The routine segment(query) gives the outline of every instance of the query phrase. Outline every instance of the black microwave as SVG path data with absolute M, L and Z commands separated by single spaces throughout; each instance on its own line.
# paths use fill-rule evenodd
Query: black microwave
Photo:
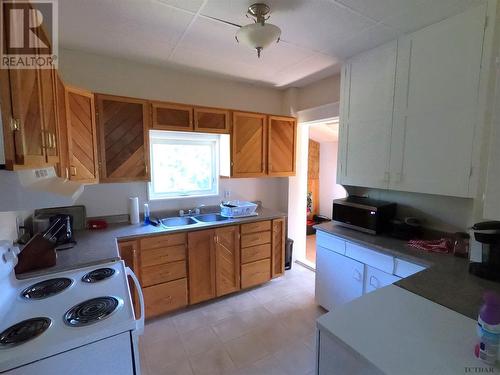
M 376 234 L 390 230 L 391 220 L 395 217 L 397 204 L 393 203 L 379 201 L 363 197 L 350 196 L 346 198 L 333 201 L 332 220 L 339 225 L 371 234 Z

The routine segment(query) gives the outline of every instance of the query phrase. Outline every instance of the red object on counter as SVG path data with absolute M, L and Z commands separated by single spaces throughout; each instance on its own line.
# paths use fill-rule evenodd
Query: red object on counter
M 453 245 L 451 239 L 443 238 L 438 240 L 410 240 L 408 243 L 409 246 L 422 250 L 431 252 L 446 253 L 450 253 L 453 249 Z
M 95 219 L 93 220 L 88 220 L 87 222 L 87 226 L 89 230 L 102 230 L 107 228 L 108 227 L 108 223 L 104 220 L 99 220 Z

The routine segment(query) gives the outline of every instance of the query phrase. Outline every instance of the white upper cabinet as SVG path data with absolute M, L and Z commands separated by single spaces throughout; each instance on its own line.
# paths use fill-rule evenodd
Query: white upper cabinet
M 472 174 L 474 137 L 478 119 L 478 99 L 484 31 L 486 16 L 486 6 L 480 6 L 414 33 L 399 41 L 393 132 L 390 189 L 463 197 L 474 197 L 476 188 L 470 184 Z
M 342 72 L 340 131 L 340 152 L 338 174 L 338 179 L 341 184 L 387 188 L 389 180 L 389 167 L 394 90 L 397 49 L 397 42 L 395 41 L 357 56 L 344 65 Z
M 471 178 L 477 157 L 474 147 L 478 136 L 480 79 L 487 6 L 482 5 L 401 38 L 397 41 L 387 44 L 354 57 L 345 64 L 342 72 L 338 179 L 341 184 L 462 197 L 474 197 L 476 192 L 476 178 Z

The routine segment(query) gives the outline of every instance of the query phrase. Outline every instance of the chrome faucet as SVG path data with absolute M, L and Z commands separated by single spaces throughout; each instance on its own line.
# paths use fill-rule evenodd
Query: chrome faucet
M 202 204 L 201 205 L 196 207 L 192 209 L 188 209 L 187 211 L 181 209 L 180 211 L 179 209 L 179 216 L 184 217 L 182 216 L 186 216 L 199 215 L 201 211 L 201 208 L 205 206 L 206 205 Z

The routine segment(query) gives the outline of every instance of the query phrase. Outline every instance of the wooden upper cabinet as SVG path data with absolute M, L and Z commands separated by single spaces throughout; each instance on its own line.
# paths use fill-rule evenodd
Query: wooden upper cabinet
M 194 109 L 194 130 L 198 132 L 219 133 L 225 134 L 230 132 L 230 113 L 228 110 L 212 108 L 196 107 Z
M 39 71 L 34 69 L 30 70 L 13 69 L 8 71 L 8 80 L 11 87 L 3 86 L 3 90 L 11 90 L 5 96 L 9 96 L 11 104 L 11 118 L 12 122 L 11 126 L 14 157 L 12 164 L 17 164 L 29 167 L 37 167 L 42 166 L 46 163 L 45 146 L 42 112 L 41 87 Z M 2 108 L 3 112 L 8 109 Z
M 220 296 L 240 290 L 240 257 L 239 234 L 239 226 L 215 228 L 215 236 L 216 242 L 215 246 L 216 268 L 216 295 Z
M 144 100 L 99 94 L 95 94 L 96 112 L 99 147 L 100 182 L 141 181 L 146 181 L 150 180 L 149 155 L 149 119 L 148 102 Z
M 56 71 L 55 78 L 56 106 L 58 125 L 58 149 L 60 154 L 59 157 L 59 174 L 61 177 L 69 179 L 69 169 L 70 165 L 68 149 L 68 139 L 66 105 L 65 85 L 60 76 Z
M 41 69 L 40 73 L 42 105 L 42 116 L 44 127 L 44 131 L 43 131 L 46 154 L 47 162 L 51 164 L 57 163 L 60 161 L 59 134 L 57 113 L 56 82 L 55 83 L 56 73 L 54 69 Z
M 271 277 L 277 277 L 284 274 L 285 258 L 285 234 L 286 230 L 285 225 L 285 219 L 276 219 L 272 221 L 272 245 L 271 268 Z
M 266 146 L 267 132 L 266 116 L 261 114 L 238 112 L 233 112 L 232 137 L 232 162 L 231 169 L 233 177 L 257 177 L 266 175 L 266 160 L 267 150 Z
M 296 133 L 296 120 L 292 118 L 273 116 L 269 116 L 268 121 L 268 176 L 290 176 L 295 175 L 295 165 Z
M 193 131 L 193 107 L 185 105 L 179 104 L 159 102 L 151 102 L 152 116 L 152 128 L 158 130 L 188 131 Z
M 216 297 L 216 282 L 215 271 L 216 267 L 215 258 L 215 243 L 214 238 L 215 234 L 214 230 L 202 230 L 188 233 L 188 266 L 189 288 L 189 304 L 201 302 Z
M 94 97 L 92 93 L 81 89 L 70 87 L 66 87 L 66 97 L 65 97 L 68 137 L 68 146 L 70 166 L 70 179 L 89 183 L 98 181 L 98 174 L 97 148 L 94 103 Z

